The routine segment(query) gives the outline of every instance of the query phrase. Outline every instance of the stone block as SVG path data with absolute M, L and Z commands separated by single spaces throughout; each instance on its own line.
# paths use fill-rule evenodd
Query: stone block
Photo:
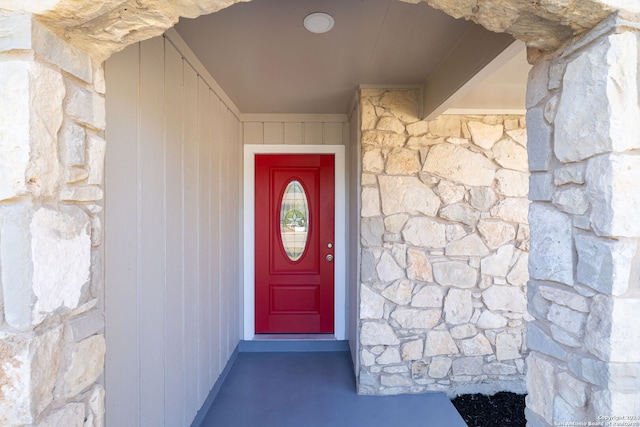
M 480 213 L 464 203 L 456 203 L 444 207 L 440 211 L 439 216 L 450 221 L 459 222 L 474 228 L 479 219 Z
M 595 236 L 582 234 L 575 237 L 576 247 L 578 256 L 577 279 L 580 283 L 602 293 L 616 296 L 623 295 L 629 288 L 634 259 L 638 251 L 637 245 L 631 242 L 599 238 Z
M 536 354 L 532 352 L 527 359 L 527 375 L 526 379 L 527 383 L 528 396 L 526 402 L 528 409 L 541 416 L 544 420 L 550 424 L 553 422 L 553 399 L 556 394 L 555 390 L 554 365 Z
M 551 304 L 547 316 L 548 320 L 564 330 L 577 336 L 581 336 L 583 331 L 584 325 L 587 317 L 586 313 L 579 312 L 564 306 L 555 304 Z
M 391 282 L 400 279 L 404 278 L 405 270 L 399 266 L 392 256 L 388 252 L 384 251 L 376 267 L 376 271 L 379 279 L 383 282 Z
M 586 323 L 584 343 L 586 349 L 592 354 L 607 362 L 632 363 L 640 362 L 640 325 L 636 322 L 632 323 L 628 322 L 640 311 L 640 298 L 621 298 L 602 295 L 596 295 L 593 299 L 590 312 Z
M 557 376 L 558 381 L 557 382 L 558 391 L 565 401 L 574 407 L 580 408 L 586 405 L 587 400 L 586 392 L 587 388 L 587 384 L 577 379 L 567 372 L 562 372 Z
M 380 106 L 391 112 L 397 118 L 406 123 L 412 123 L 418 121 L 418 106 L 417 91 L 410 89 L 408 90 L 385 90 L 380 97 Z
M 606 414 L 606 416 L 623 416 L 627 415 L 636 416 L 640 413 L 640 393 L 636 390 L 629 392 L 625 392 L 605 390 L 594 390 L 592 389 L 589 400 L 592 404 L 595 414 Z M 630 425 L 637 424 L 637 418 L 632 421 L 622 419 L 614 420 L 612 418 L 611 425 Z
M 461 239 L 467 236 L 467 232 L 463 226 L 459 224 L 446 224 L 446 238 L 447 242 L 456 241 Z
M 401 147 L 405 145 L 406 136 L 401 134 L 382 132 L 374 130 L 368 130 L 363 132 L 362 137 L 362 142 L 363 146 L 370 145 L 380 147 Z
M 71 310 L 77 307 L 80 302 L 82 288 L 89 280 L 91 260 L 91 243 L 89 231 L 89 219 L 85 212 L 78 207 L 63 206 L 55 210 L 43 207 L 35 211 L 30 225 L 31 239 L 31 254 L 33 262 L 33 294 L 35 298 L 35 303 L 33 307 L 33 324 L 38 324 L 45 318 L 59 309 Z
M 391 116 L 384 116 L 379 118 L 375 128 L 378 130 L 391 132 L 399 134 L 403 134 L 405 131 L 405 126 L 400 120 L 395 117 Z
M 471 288 L 476 286 L 478 275 L 477 270 L 471 267 L 466 263 L 461 261 L 448 261 L 435 263 L 433 265 L 434 278 L 437 283 L 443 286 L 451 286 L 459 288 Z
M 103 335 L 94 335 L 70 346 L 68 359 L 56 386 L 55 391 L 56 397 L 65 399 L 74 397 L 91 387 L 102 374 L 104 370 L 105 354 L 106 349 L 105 340 Z
M 0 425 L 17 425 L 32 424 L 39 415 L 53 401 L 53 394 L 60 357 L 60 347 L 62 328 L 57 327 L 38 334 L 17 334 L 6 332 L 0 332 L 0 370 L 2 374 L 2 382 L 0 386 L 0 392 L 3 396 L 0 400 Z
M 529 270 L 531 278 L 543 280 L 550 280 L 570 285 L 574 284 L 573 269 L 574 259 L 572 241 L 571 217 L 547 205 L 533 202 L 530 207 L 529 222 L 531 230 L 531 250 L 529 260 Z
M 429 365 L 428 371 L 428 375 L 433 378 L 445 378 L 448 374 L 451 368 L 452 364 L 452 360 L 447 357 L 433 357 Z
M 525 294 L 521 288 L 509 286 L 500 286 L 494 285 L 483 291 L 482 296 L 483 301 L 489 310 L 496 311 L 494 310 L 509 311 L 515 313 L 526 313 L 526 301 Z
M 424 356 L 426 357 L 444 355 L 455 355 L 460 354 L 455 342 L 449 332 L 445 330 L 441 331 L 433 330 L 427 333 L 424 349 Z
M 527 132 L 526 128 L 521 128 L 517 129 L 509 130 L 506 132 L 508 136 L 516 142 L 524 147 L 528 146 L 527 145 Z M 509 121 L 505 120 L 505 128 L 507 127 L 506 124 Z
M 425 310 L 410 308 L 398 308 L 391 313 L 391 318 L 397 322 L 401 329 L 429 329 L 435 326 L 440 322 L 441 316 L 441 310 Z
M 476 356 L 474 357 L 463 357 L 454 359 L 452 363 L 452 372 L 454 376 L 465 375 L 482 375 L 482 369 L 484 364 L 484 360 L 482 356 Z
M 371 101 L 365 97 L 361 97 L 360 104 L 361 126 L 361 130 L 363 131 L 375 129 L 378 118 L 376 114 L 375 108 Z
M 380 205 L 380 197 L 378 189 L 369 187 L 363 187 L 361 195 L 361 216 L 365 218 L 378 216 L 381 214 Z
M 499 361 L 519 359 L 523 356 L 521 354 L 522 338 L 521 333 L 503 332 L 496 335 L 496 357 Z
M 553 174 L 553 185 L 560 186 L 568 184 L 585 184 L 585 179 L 586 163 L 580 163 L 576 164 L 565 165 L 555 170 Z
M 549 69 L 551 62 L 549 61 L 540 61 L 532 67 L 529 73 L 528 77 L 526 97 L 526 105 L 528 111 L 533 107 L 540 104 L 544 100 L 548 93 Z
M 101 331 L 104 327 L 105 323 L 104 316 L 101 309 L 93 309 L 79 316 L 68 319 L 65 323 L 65 340 L 73 342 L 77 342 L 82 340 Z
M 401 362 L 400 352 L 399 354 L 398 348 L 394 347 L 387 347 L 380 356 L 376 358 L 376 363 L 380 365 L 396 364 Z
M 437 186 L 438 193 L 444 205 L 448 205 L 462 201 L 465 195 L 466 191 L 465 187 L 462 185 L 458 185 L 447 180 L 441 180 Z
M 60 191 L 60 198 L 62 201 L 79 202 L 95 202 L 103 199 L 104 192 L 100 187 L 92 185 L 65 185 Z
M 399 374 L 387 375 L 382 374 L 381 379 L 381 385 L 385 387 L 396 387 L 400 390 L 396 390 L 382 389 L 381 392 L 383 395 L 388 393 L 389 395 L 398 394 L 398 391 L 403 390 L 401 387 L 409 387 L 413 385 L 413 381 L 407 376 Z
M 556 190 L 553 195 L 552 198 L 553 203 L 560 211 L 575 215 L 581 215 L 588 211 L 589 203 L 587 196 L 585 187 L 571 187 L 569 188 L 561 188 Z
M 419 308 L 441 308 L 443 304 L 443 295 L 441 287 L 433 285 L 427 285 L 414 294 L 411 302 L 411 306 Z
M 413 284 L 410 280 L 402 279 L 398 280 L 391 285 L 384 289 L 381 293 L 382 296 L 395 303 L 399 305 L 407 305 L 411 302 L 412 296 Z
M 422 120 L 407 125 L 406 127 L 406 131 L 412 136 L 418 136 L 423 135 L 428 133 L 428 121 L 424 120 Z
M 489 250 L 477 233 L 473 233 L 459 240 L 451 242 L 446 245 L 445 252 L 446 256 L 461 256 L 482 257 L 489 254 Z
M 441 115 L 435 120 L 429 121 L 429 132 L 431 135 L 445 137 L 461 137 L 461 126 L 460 117 L 455 115 Z
M 499 314 L 489 311 L 484 310 L 476 323 L 476 326 L 483 329 L 498 329 L 507 326 L 507 319 Z
M 106 145 L 106 141 L 102 138 L 95 135 L 90 135 L 87 141 L 87 165 L 89 173 L 87 181 L 88 184 L 99 185 L 103 185 L 103 176 L 105 159 Z
M 628 196 L 636 191 L 640 168 L 640 156 L 614 153 L 600 156 L 590 159 L 587 165 L 586 177 L 587 185 L 587 194 L 592 207 L 590 217 L 591 224 L 597 235 L 611 237 L 640 237 L 640 223 L 637 219 L 640 212 L 640 199 Z
M 418 247 L 432 248 L 436 249 L 445 247 L 446 241 L 446 226 L 430 218 L 424 217 L 412 217 L 407 222 L 402 232 L 403 237 L 407 243 Z
M 540 327 L 539 322 L 528 322 L 526 331 L 527 343 L 528 350 L 537 351 L 541 353 L 555 358 L 561 360 L 567 360 L 568 352 Z
M 29 50 L 32 48 L 32 36 L 31 34 L 33 18 L 27 14 L 11 14 L 11 15 L 0 18 L 0 26 L 3 30 L 2 38 L 0 36 L 0 52 L 20 51 Z
M 420 160 L 419 152 L 411 149 L 395 148 L 388 154 L 385 171 L 389 175 L 412 175 L 417 173 L 420 171 L 422 166 Z
M 524 197 L 526 198 L 529 192 L 529 177 L 528 173 L 506 169 L 501 169 L 496 172 L 497 189 L 498 193 L 506 197 Z
M 472 337 L 478 333 L 476 326 L 472 324 L 465 324 L 461 325 L 455 326 L 450 329 L 451 336 L 455 339 L 463 339 Z
M 67 94 L 64 105 L 66 114 L 67 114 L 79 123 L 99 131 L 104 130 L 106 125 L 105 120 L 106 116 L 105 107 L 105 98 L 92 89 L 70 80 L 66 80 L 65 85 L 67 90 Z
M 92 83 L 93 77 L 93 70 L 90 56 L 59 37 L 34 19 L 32 22 L 32 49 L 42 58 L 81 80 L 87 83 Z
M 453 325 L 457 325 L 467 323 L 469 322 L 473 313 L 473 307 L 472 292 L 467 290 L 457 289 L 454 288 L 449 290 L 444 302 L 444 317 L 447 323 Z
M 640 107 L 638 103 L 638 41 L 634 32 L 624 32 L 620 34 L 612 34 L 581 52 L 568 65 L 564 75 L 562 95 L 558 105 L 558 111 L 555 121 L 555 152 L 558 159 L 565 163 L 583 160 L 595 155 L 612 151 L 622 152 L 640 147 L 640 140 L 636 137 L 640 132 L 640 123 L 636 119 L 640 114 Z
M 376 263 L 377 265 L 376 257 L 373 252 L 369 250 L 363 249 L 361 253 L 361 260 L 360 273 L 362 282 L 369 283 L 378 281 L 376 269 Z
M 380 176 L 379 178 L 382 209 L 385 215 L 390 215 L 398 213 L 419 214 L 434 216 L 440 207 L 440 200 L 433 190 L 424 184 L 417 177 L 389 176 Z
M 402 345 L 401 352 L 402 360 L 407 361 L 413 360 L 417 360 L 421 359 L 423 354 L 424 342 L 421 338 L 417 340 L 414 340 Z
M 394 331 L 389 324 L 385 323 L 369 322 L 363 322 L 360 332 L 360 343 L 365 346 L 385 345 L 398 345 L 400 342 Z
M 502 136 L 505 128 L 501 124 L 493 125 L 475 121 L 469 121 L 467 125 L 474 144 L 489 151 L 493 146 Z
M 487 211 L 494 205 L 497 200 L 497 196 L 494 190 L 490 187 L 472 187 L 469 192 L 470 199 L 469 201 L 471 206 L 481 211 Z
M 486 337 L 482 334 L 478 334 L 472 338 L 458 341 L 458 346 L 461 353 L 465 356 L 479 356 L 493 354 L 493 350 L 490 343 Z
M 415 249 L 407 249 L 407 276 L 409 279 L 423 282 L 431 282 L 433 279 L 432 267 L 425 252 Z
M 360 292 L 360 319 L 381 319 L 384 313 L 384 298 L 371 290 L 366 286 L 362 284 Z
M 365 217 L 361 219 L 361 228 L 360 239 L 363 247 L 381 247 L 383 242 L 384 226 L 383 219 L 378 216 L 373 217 Z
M 589 312 L 589 303 L 587 299 L 569 288 L 562 289 L 548 286 L 541 285 L 536 288 L 540 296 L 548 300 L 556 303 L 584 313 Z
M 379 148 L 367 147 L 363 147 L 362 162 L 362 168 L 363 172 L 368 172 L 374 174 L 381 173 L 384 169 L 384 157 L 381 150 Z
M 500 376 L 514 375 L 518 372 L 516 366 L 510 364 L 504 363 L 497 363 L 493 363 L 485 364 L 483 367 L 483 374 L 489 375 L 493 377 Z
M 502 277 L 506 277 L 515 251 L 515 245 L 504 245 L 497 250 L 496 253 L 490 256 L 483 258 L 481 262 L 481 271 L 483 275 L 486 275 Z
M 46 416 L 38 425 L 40 427 L 58 427 L 62 426 L 69 427 L 81 427 L 85 426 L 85 405 L 82 403 L 70 403 Z
M 427 172 L 452 181 L 472 186 L 492 186 L 495 176 L 496 167 L 493 162 L 483 155 L 454 144 L 445 143 L 436 145 L 430 149 L 428 156 L 422 170 Z
M 85 427 L 104 427 L 105 403 L 104 405 L 105 393 L 104 388 L 100 385 L 96 385 L 90 395 L 88 402 L 88 410 L 86 414 L 86 418 Z
M 508 138 L 506 138 L 497 142 L 494 146 L 492 150 L 494 157 L 494 161 L 504 168 L 527 172 L 529 169 L 527 151 L 524 147 Z
M 528 263 L 529 255 L 527 252 L 520 251 L 516 251 L 514 256 L 516 260 L 506 277 L 507 282 L 514 286 L 526 287 L 529 277 Z
M 516 231 L 514 226 L 505 222 L 493 220 L 479 220 L 477 227 L 478 231 L 486 244 L 490 249 L 494 250 L 506 243 L 512 240 L 516 237 Z
M 86 159 L 85 129 L 74 121 L 70 119 L 64 119 L 59 134 L 59 142 L 61 147 L 62 159 L 63 163 L 68 166 L 79 166 L 84 167 Z
M 62 122 L 62 102 L 65 93 L 62 77 L 59 73 L 39 63 L 14 61 L 0 63 L 0 105 L 9 105 L 13 107 L 0 115 L 0 191 L 0 200 L 16 197 L 30 192 L 37 196 L 53 196 L 59 183 L 60 169 L 57 154 L 57 134 Z
M 550 165 L 553 154 L 552 147 L 552 128 L 545 122 L 543 109 L 539 107 L 528 109 L 527 114 L 528 154 L 529 172 L 545 171 L 549 170 Z
M 505 221 L 512 222 L 516 222 L 521 224 L 525 224 L 528 222 L 529 202 L 526 198 L 513 198 L 509 197 L 501 200 L 489 210 L 492 217 L 499 218 Z

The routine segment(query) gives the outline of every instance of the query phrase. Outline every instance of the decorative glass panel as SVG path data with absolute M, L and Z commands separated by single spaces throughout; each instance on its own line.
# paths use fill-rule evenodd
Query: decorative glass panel
M 293 180 L 287 186 L 284 191 L 280 212 L 280 229 L 282 242 L 286 253 L 290 260 L 295 261 L 300 259 L 306 247 L 308 232 L 308 221 L 309 213 L 307 197 L 303 188 L 299 181 Z

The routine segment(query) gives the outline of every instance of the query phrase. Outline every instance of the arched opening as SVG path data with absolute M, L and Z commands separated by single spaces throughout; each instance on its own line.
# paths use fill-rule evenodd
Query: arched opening
M 532 76 L 528 101 L 530 134 L 530 171 L 533 175 L 536 229 L 532 237 L 531 273 L 537 291 L 530 296 L 536 322 L 529 332 L 528 343 L 535 354 L 530 360 L 530 421 L 549 424 L 554 420 L 573 417 L 587 420 L 602 413 L 609 414 L 617 408 L 633 407 L 636 391 L 621 392 L 615 388 L 616 378 L 603 384 L 593 377 L 593 363 L 604 363 L 606 370 L 616 363 L 634 363 L 635 359 L 621 343 L 626 336 L 633 343 L 638 332 L 618 320 L 620 313 L 633 312 L 635 282 L 632 277 L 637 231 L 628 214 L 638 207 L 620 193 L 606 197 L 608 185 L 628 185 L 632 178 L 636 159 L 626 151 L 637 149 L 636 144 L 621 134 L 620 118 L 635 111 L 628 99 L 617 98 L 605 88 L 608 79 L 621 81 L 633 88 L 637 82 L 632 74 L 626 72 L 636 60 L 627 56 L 637 42 L 623 14 L 603 22 L 599 29 L 574 42 L 557 55 L 541 56 Z M 87 57 L 72 46 L 83 46 L 98 59 L 106 59 L 121 43 L 127 44 L 164 30 L 181 14 L 193 16 L 216 8 L 212 4 L 207 11 L 188 3 L 183 10 L 148 7 L 144 10 L 135 10 L 140 4 L 107 11 L 88 7 L 72 13 L 62 4 L 54 11 L 32 10 L 54 29 L 66 28 L 65 35 L 74 44 L 66 45 L 53 34 L 43 32 L 35 34 L 63 47 L 61 55 L 39 51 L 38 61 L 54 64 L 52 78 L 61 82 L 71 74 L 82 80 L 81 85 L 66 82 L 65 113 L 86 132 L 93 148 L 89 157 L 100 154 L 100 129 L 104 127 L 100 112 L 100 66 L 87 73 Z M 554 48 L 571 36 L 567 28 L 577 31 L 590 28 L 614 9 L 595 1 L 573 9 L 542 8 L 532 12 L 536 5 L 520 5 L 502 16 L 488 3 L 473 6 L 443 5 L 450 14 L 461 16 L 473 16 L 491 29 L 512 31 L 534 46 Z M 69 169 L 79 181 L 66 180 L 62 193 L 47 181 L 29 180 L 28 190 L 18 190 L 15 195 L 28 194 L 35 198 L 55 196 L 55 203 L 87 203 L 90 218 L 98 209 L 89 202 L 101 199 L 99 182 L 84 182 L 98 179 L 100 168 L 99 163 L 89 170 L 96 174 L 85 178 L 79 169 Z M 45 399 L 43 404 L 27 411 L 23 423 L 57 414 Z M 583 392 L 574 400 L 558 378 L 564 378 Z M 70 354 L 80 354 L 89 345 L 79 334 L 77 344 L 70 345 Z M 6 301 L 18 301 L 5 285 L 3 293 L 6 307 L 17 307 Z M 99 259 L 91 263 L 94 280 L 101 281 Z M 603 110 L 583 109 L 582 96 L 588 98 L 590 106 L 605 105 Z M 15 312 L 4 315 L 12 328 L 19 324 Z M 592 67 L 591 57 L 606 58 L 603 68 Z M 87 313 L 63 311 L 67 320 Z M 41 320 L 31 318 L 24 330 L 37 326 Z M 41 301 L 44 293 L 33 284 L 34 294 Z M 592 257 L 606 260 L 601 265 L 588 262 Z M 52 328 L 45 339 L 57 342 Z M 55 94 L 54 84 L 40 93 Z M 549 399 L 549 389 L 560 394 L 559 398 Z M 63 356 L 59 366 L 72 366 Z M 26 28 L 34 22 L 26 19 L 20 23 Z M 592 89 L 582 95 L 581 83 Z M 58 159 L 51 152 L 44 162 Z M 30 75 L 41 71 L 35 66 L 29 69 Z M 92 219 L 92 232 L 101 226 Z M 58 129 L 60 117 L 50 119 Z M 574 134 L 578 134 L 586 144 L 577 142 Z M 82 140 L 75 134 L 68 141 Z M 96 248 L 101 243 L 98 239 L 92 242 Z M 52 301 L 52 312 L 59 308 Z M 598 125 L 590 126 L 596 116 Z M 77 325 L 90 321 L 82 318 Z M 29 45 L 34 51 L 42 47 Z M 87 226 L 89 221 L 78 221 Z

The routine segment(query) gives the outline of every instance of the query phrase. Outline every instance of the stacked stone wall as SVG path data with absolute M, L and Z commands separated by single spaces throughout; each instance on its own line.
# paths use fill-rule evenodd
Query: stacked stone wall
M 531 354 L 528 359 L 527 421 L 531 427 L 556 425 L 569 422 L 600 423 L 604 425 L 638 425 L 640 412 L 640 251 L 640 191 L 640 121 L 638 61 L 640 50 L 638 25 L 613 16 L 584 37 L 553 55 L 540 57 L 530 76 L 527 98 L 531 181 L 530 198 L 531 254 L 530 259 L 529 312 L 536 319 L 528 324 L 527 341 Z
M 410 90 L 363 90 L 360 99 L 362 119 L 361 235 L 360 342 L 359 392 L 366 394 L 391 394 L 442 391 L 450 394 L 504 390 L 524 392 L 524 329 L 527 318 L 526 291 L 529 244 L 527 139 L 524 116 L 443 116 L 431 122 L 417 119 L 417 92 Z
M 81 52 L 67 44 L 26 14 L 14 14 L 0 17 L 0 28 L 11 29 L 0 37 L 0 295 L 0 425 L 76 426 L 93 427 L 103 426 L 104 389 L 101 385 L 105 353 L 103 309 L 102 234 L 100 217 L 105 146 L 104 133 L 105 124 L 103 68 Z

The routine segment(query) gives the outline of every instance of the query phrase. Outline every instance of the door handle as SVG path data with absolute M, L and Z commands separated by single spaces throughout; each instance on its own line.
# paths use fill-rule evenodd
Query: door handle
M 326 256 L 326 260 L 329 262 L 332 262 L 333 260 L 333 255 L 329 254 Z

